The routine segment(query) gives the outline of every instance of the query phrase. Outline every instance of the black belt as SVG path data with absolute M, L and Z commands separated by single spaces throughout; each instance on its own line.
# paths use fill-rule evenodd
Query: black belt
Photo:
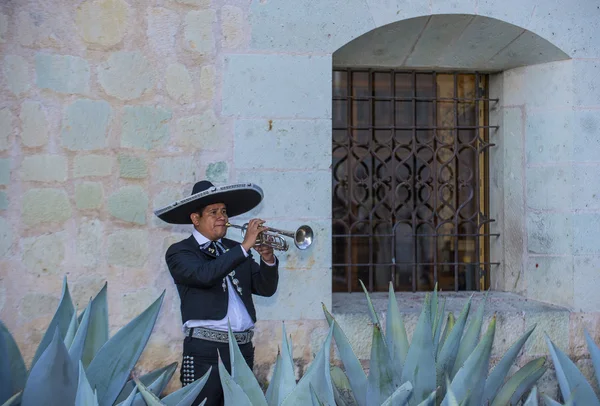
M 210 329 L 201 327 L 195 327 L 191 328 L 185 327 L 184 330 L 185 335 L 194 338 L 210 341 L 224 343 L 228 343 L 229 341 L 228 333 L 227 332 Z M 236 340 L 238 344 L 245 344 L 251 342 L 254 334 L 253 330 L 248 330 L 241 332 L 233 332 L 233 335 Z

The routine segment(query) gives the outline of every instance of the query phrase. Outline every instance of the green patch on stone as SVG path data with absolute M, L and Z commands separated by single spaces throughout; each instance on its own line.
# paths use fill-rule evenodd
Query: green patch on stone
M 52 90 L 61 93 L 71 94 L 73 93 L 86 94 L 89 90 L 90 70 L 89 63 L 84 59 L 79 57 L 67 55 L 57 55 L 42 53 L 37 53 L 35 57 L 36 83 L 39 88 Z
M 84 182 L 75 186 L 75 197 L 76 207 L 79 209 L 97 209 L 101 207 L 104 195 L 103 191 L 103 187 L 101 183 L 93 182 Z
M 120 189 L 109 197 L 108 202 L 108 210 L 111 215 L 121 220 L 141 225 L 146 224 L 146 212 L 148 208 L 149 200 L 146 191 L 140 186 L 125 186 Z
M 148 150 L 166 145 L 168 138 L 168 123 L 172 115 L 171 111 L 159 107 L 143 106 L 126 106 L 124 109 L 121 142 L 121 146 L 128 148 L 143 148 Z
M 131 156 L 121 155 L 119 157 L 120 177 L 124 178 L 141 179 L 146 178 L 148 174 L 148 170 L 147 165 L 144 159 L 135 156 Z
M 206 171 L 206 179 L 212 182 L 226 182 L 228 178 L 228 171 L 226 162 L 221 161 L 219 162 L 209 164 Z
M 22 203 L 22 219 L 25 224 L 29 226 L 41 223 L 61 223 L 71 218 L 72 212 L 68 196 L 65 190 L 57 188 L 42 188 L 38 189 L 30 189 L 23 194 Z
M 9 203 L 7 195 L 5 191 L 0 191 L 0 210 L 6 210 L 8 207 L 8 203 Z
M 0 159 L 0 185 L 8 185 L 10 181 L 10 159 L 4 158 L 5 159 Z
M 62 143 L 67 149 L 74 150 L 92 150 L 105 148 L 107 143 L 107 129 L 111 114 L 111 108 L 108 102 L 102 100 L 98 101 L 85 99 L 80 99 L 68 106 L 63 120 L 62 133 Z

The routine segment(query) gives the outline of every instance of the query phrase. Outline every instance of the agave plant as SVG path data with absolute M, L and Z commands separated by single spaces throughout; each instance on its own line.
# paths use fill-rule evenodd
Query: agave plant
M 389 398 L 404 388 L 403 397 L 390 404 L 399 405 L 429 405 L 440 404 L 444 406 L 455 404 L 476 406 L 516 404 L 533 386 L 546 370 L 544 366 L 545 358 L 541 357 L 530 362 L 507 379 L 508 373 L 522 347 L 533 331 L 534 325 L 512 345 L 488 376 L 489 365 L 496 324 L 495 315 L 481 338 L 481 331 L 483 323 L 485 299 L 467 327 L 467 320 L 471 305 L 471 298 L 467 301 L 456 321 L 451 311 L 444 322 L 445 300 L 440 301 L 437 290 L 427 295 L 410 344 L 391 283 L 390 282 L 385 334 L 368 293 L 363 285 L 373 326 L 373 333 L 369 375 L 367 377 L 346 336 L 333 316 L 323 307 L 327 319 L 333 331 L 333 336 L 347 375 L 347 379 L 355 400 L 349 402 L 340 396 L 335 399 L 341 405 L 357 404 L 363 406 L 387 404 Z M 345 389 L 336 387 L 334 392 L 339 395 Z
M 65 277 L 59 305 L 35 354 L 29 371 L 27 371 L 23 358 L 13 337 L 4 324 L 0 322 L 0 405 L 5 406 L 70 406 L 106 406 L 117 405 L 126 406 L 151 405 L 190 406 L 208 379 L 208 374 L 191 384 L 159 400 L 157 396 L 161 394 L 177 368 L 177 362 L 130 381 L 129 376 L 147 343 L 157 318 L 165 292 L 145 310 L 110 338 L 108 332 L 107 285 L 105 285 L 79 316 L 73 304 Z

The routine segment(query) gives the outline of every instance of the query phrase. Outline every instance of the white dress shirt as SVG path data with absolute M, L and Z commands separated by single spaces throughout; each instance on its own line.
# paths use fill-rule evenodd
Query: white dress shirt
M 202 327 L 222 331 L 228 331 L 228 319 L 233 332 L 239 332 L 249 330 L 255 326 L 246 308 L 241 299 L 235 292 L 235 287 L 231 284 L 230 279 L 226 277 L 228 296 L 228 306 L 225 318 L 218 320 L 189 320 L 184 324 L 183 328 Z M 192 234 L 200 246 L 211 241 L 195 229 Z M 247 258 L 248 254 L 240 244 L 240 248 Z M 251 292 L 244 292 L 244 294 L 251 294 Z M 276 264 L 269 264 L 265 262 L 266 264 L 271 266 Z

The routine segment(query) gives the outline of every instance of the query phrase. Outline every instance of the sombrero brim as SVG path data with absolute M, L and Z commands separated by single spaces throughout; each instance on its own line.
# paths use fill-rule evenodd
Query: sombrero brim
M 227 210 L 228 217 L 233 217 L 247 212 L 253 209 L 262 201 L 263 195 L 262 189 L 258 186 L 251 183 L 244 183 L 217 187 L 213 187 L 185 198 L 177 201 L 163 208 L 156 210 L 155 213 L 161 220 L 171 224 L 191 224 L 190 215 L 198 209 L 196 208 L 218 203 L 225 203 Z

